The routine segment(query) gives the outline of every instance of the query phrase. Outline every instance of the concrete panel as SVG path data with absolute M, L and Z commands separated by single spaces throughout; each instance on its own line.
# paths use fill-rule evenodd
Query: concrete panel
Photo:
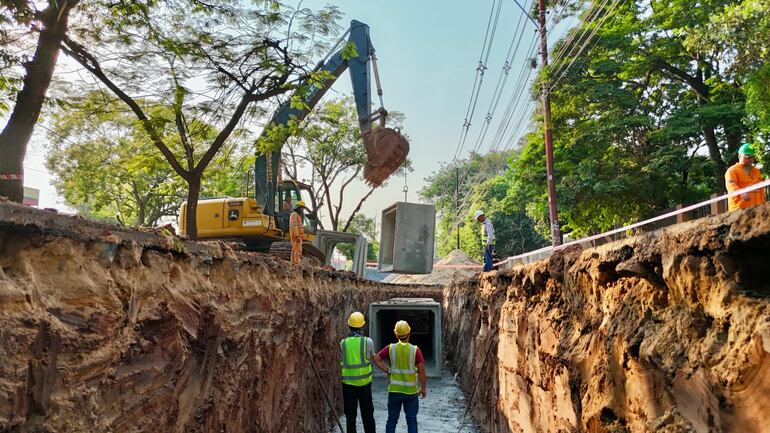
M 397 342 L 394 332 L 395 323 L 400 320 L 405 320 L 409 323 L 412 330 L 410 343 L 417 345 L 423 354 L 425 362 L 426 375 L 433 377 L 441 376 L 442 357 L 441 304 L 429 298 L 394 298 L 387 301 L 371 303 L 369 309 L 369 335 L 373 339 L 376 351 L 388 344 Z
M 433 262 L 436 212 L 434 206 L 430 205 L 402 202 L 398 202 L 382 211 L 379 262 L 379 271 L 384 272 L 390 272 L 416 274 L 426 274 L 432 271 Z
M 366 265 L 366 258 L 368 243 L 362 235 L 349 233 L 321 230 L 317 230 L 315 239 L 313 245 L 321 250 L 326 256 L 326 260 L 325 265 L 329 265 L 335 246 L 340 243 L 347 243 L 354 244 L 354 257 L 348 258 L 353 261 L 351 270 L 359 277 L 363 277 Z

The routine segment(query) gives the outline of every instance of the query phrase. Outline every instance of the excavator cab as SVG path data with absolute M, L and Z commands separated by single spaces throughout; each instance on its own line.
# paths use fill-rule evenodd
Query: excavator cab
M 302 190 L 306 193 L 306 197 L 312 197 L 310 186 L 303 183 L 288 180 L 279 183 L 277 190 L 275 208 L 275 218 L 278 228 L 287 233 L 289 232 L 289 219 L 297 202 L 301 200 L 305 201 L 306 205 L 310 206 L 311 202 L 303 200 Z M 317 216 L 314 209 L 308 209 L 304 214 L 304 230 L 307 235 L 315 235 L 318 223 Z

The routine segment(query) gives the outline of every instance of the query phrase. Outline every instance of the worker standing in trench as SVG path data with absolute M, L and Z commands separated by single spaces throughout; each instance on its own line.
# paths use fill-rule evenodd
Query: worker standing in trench
M 302 243 L 304 235 L 303 220 L 303 211 L 305 208 L 305 203 L 300 199 L 289 218 L 290 236 L 292 246 L 291 259 L 291 263 L 296 265 L 300 264 L 302 256 Z
M 356 433 L 356 425 L 357 407 L 360 406 L 363 425 L 365 433 L 375 433 L 375 423 L 371 389 L 372 375 L 371 360 L 382 370 L 389 374 L 390 370 L 380 358 L 374 355 L 374 347 L 372 339 L 364 336 L 361 332 L 366 320 L 361 312 L 353 312 L 348 319 L 349 334 L 345 339 L 341 340 L 340 345 L 342 353 L 341 372 L 343 392 L 344 410 L 346 421 L 346 433 Z
M 482 230 L 481 234 L 483 250 L 483 262 L 484 260 L 483 272 L 487 272 L 493 270 L 494 243 L 495 237 L 493 224 L 485 215 L 484 210 L 476 210 L 473 217 L 480 223 L 482 224 Z
M 761 172 L 754 166 L 755 160 L 755 151 L 749 143 L 745 143 L 739 149 L 739 161 L 728 169 L 725 174 L 726 190 L 730 192 L 739 190 L 761 182 L 762 178 Z M 728 198 L 728 208 L 730 211 L 747 208 L 765 203 L 765 194 L 764 187 L 753 191 L 734 196 Z
M 406 321 L 401 320 L 396 323 L 394 332 L 399 342 L 384 347 L 377 355 L 380 361 L 389 360 L 390 366 L 388 381 L 388 418 L 386 424 L 386 433 L 395 433 L 396 426 L 403 406 L 406 420 L 408 433 L 418 433 L 417 418 L 419 406 L 418 393 L 423 400 L 426 396 L 427 384 L 423 355 L 418 347 L 409 343 L 411 328 Z M 420 386 L 418 390 L 418 375 Z

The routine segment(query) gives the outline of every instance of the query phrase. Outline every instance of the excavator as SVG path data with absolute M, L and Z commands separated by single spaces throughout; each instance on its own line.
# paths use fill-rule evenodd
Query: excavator
M 348 69 L 350 74 L 361 134 L 367 156 L 363 176 L 371 186 L 379 186 L 404 163 L 409 151 L 409 143 L 399 131 L 385 126 L 388 114 L 384 108 L 375 52 L 370 39 L 368 25 L 353 19 L 349 28 L 340 38 L 334 51 L 319 63 L 315 70 L 327 72 L 328 79 L 320 86 L 312 86 L 304 95 L 305 108 L 300 109 L 290 106 L 294 95 L 278 108 L 262 135 L 275 126 L 287 126 L 291 120 L 303 121 L 335 81 Z M 280 149 L 288 137 L 284 137 L 277 150 L 267 155 L 257 155 L 254 170 L 254 196 L 217 198 L 203 199 L 198 202 L 196 219 L 199 239 L 217 239 L 237 242 L 246 250 L 284 255 L 289 245 L 289 219 L 293 205 L 302 200 L 315 206 L 316 200 L 311 194 L 309 185 L 290 180 L 279 181 L 281 157 Z M 317 214 L 312 210 L 304 215 L 305 245 L 314 240 L 317 227 Z M 380 108 L 372 112 L 371 73 L 373 69 L 380 104 Z M 180 234 L 187 235 L 185 220 L 187 204 L 183 204 L 179 216 Z M 319 249 L 303 247 L 303 254 L 314 257 L 323 262 L 325 258 Z M 344 51 L 351 53 L 350 44 L 355 44 L 357 56 L 343 55 Z

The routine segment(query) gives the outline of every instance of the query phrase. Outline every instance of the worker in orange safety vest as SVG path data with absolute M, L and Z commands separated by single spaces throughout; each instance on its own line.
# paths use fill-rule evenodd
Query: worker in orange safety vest
M 290 237 L 292 246 L 291 259 L 292 264 L 300 264 L 302 256 L 302 243 L 304 235 L 303 221 L 304 217 L 303 212 L 306 209 L 305 204 L 302 200 L 299 200 L 296 205 L 289 219 L 290 233 Z

